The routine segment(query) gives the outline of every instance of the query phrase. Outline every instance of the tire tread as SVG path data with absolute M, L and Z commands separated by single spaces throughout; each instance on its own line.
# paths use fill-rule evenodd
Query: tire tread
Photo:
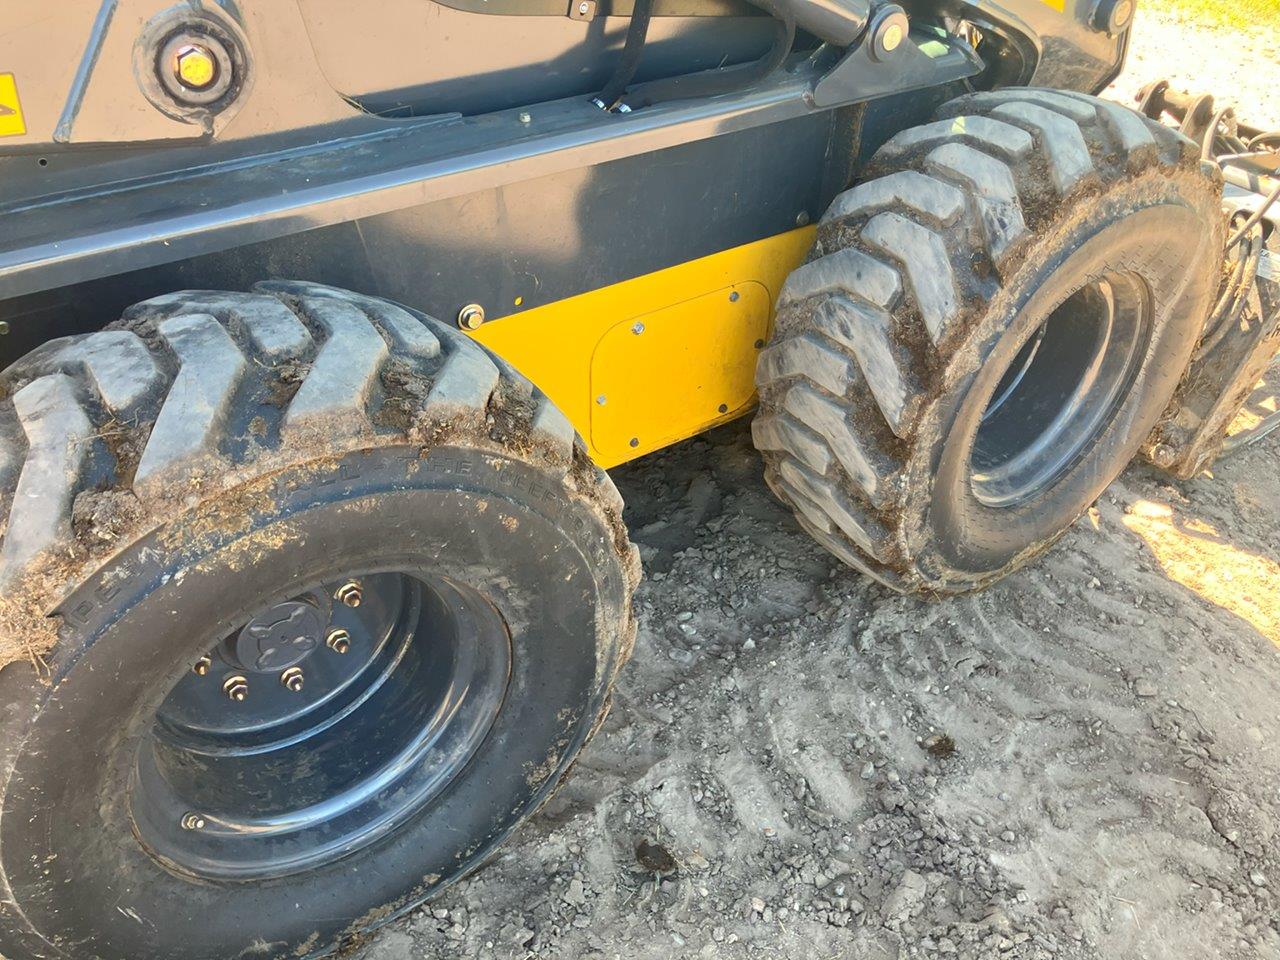
M 1087 190 L 1158 167 L 1193 167 L 1195 155 L 1182 135 L 1119 105 L 1064 91 L 1016 88 L 962 96 L 942 106 L 935 120 L 900 132 L 884 143 L 865 169 L 871 178 L 838 195 L 820 225 L 813 255 L 783 286 L 773 340 L 762 353 L 756 372 L 761 405 L 752 434 L 764 457 L 766 484 L 795 509 L 799 523 L 839 559 L 899 591 L 935 593 L 940 589 L 933 573 L 920 570 L 903 531 L 904 471 L 919 437 L 916 424 L 950 357 L 964 348 L 966 332 L 1027 260 L 1040 230 L 1064 215 Z
M 269 463 L 272 469 L 329 452 L 406 441 L 481 443 L 534 461 L 559 483 L 574 486 L 604 514 L 616 535 L 615 550 L 629 571 L 634 564 L 621 520 L 622 501 L 607 474 L 599 470 L 585 486 L 574 464 L 582 454 L 573 426 L 552 402 L 509 366 L 460 332 L 389 302 L 313 283 L 271 281 L 247 293 L 185 290 L 138 303 L 108 330 L 55 342 L 31 353 L 0 378 L 0 584 L 12 584 L 32 575 L 43 560 L 80 556 L 72 519 L 81 494 L 128 493 L 150 510 L 178 510 L 200 491 L 213 494 Z M 108 430 L 127 429 L 139 439 L 134 461 L 104 440 Z M 244 442 L 254 421 L 280 423 L 279 437 Z M 394 392 L 413 415 L 410 422 L 382 417 Z M 96 562 L 87 555 L 78 572 L 70 563 L 66 590 L 92 571 Z M 59 596 L 40 598 L 43 610 L 54 609 Z M 395 386 L 398 372 L 409 386 Z

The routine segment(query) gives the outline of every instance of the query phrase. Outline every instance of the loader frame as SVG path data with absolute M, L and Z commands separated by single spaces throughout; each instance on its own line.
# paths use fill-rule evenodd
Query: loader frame
M 240 288 L 271 276 L 315 280 L 393 299 L 444 319 L 484 317 L 472 332 L 539 385 L 564 409 L 601 465 L 613 466 L 749 411 L 755 355 L 766 339 L 782 279 L 806 254 L 812 224 L 878 146 L 903 127 L 924 121 L 939 103 L 976 86 L 1036 82 L 1094 92 L 1119 73 L 1128 37 L 1094 27 L 1094 5 L 1081 0 L 908 4 L 912 32 L 895 57 L 878 60 L 866 39 L 841 50 L 805 36 L 784 66 L 759 83 L 718 96 L 661 103 L 624 114 L 604 112 L 581 92 L 538 103 L 519 103 L 519 82 L 547 74 L 544 49 L 501 75 L 476 71 L 460 112 L 440 112 L 439 75 L 394 95 L 342 90 L 317 28 L 326 0 L 273 5 L 205 3 L 166 8 L 152 0 L 84 0 L 29 28 L 0 32 L 0 73 L 9 72 L 23 132 L 0 137 L 0 361 L 4 365 L 55 337 L 95 330 L 130 302 L 179 288 Z M 195 15 L 241 59 L 242 87 L 219 112 L 166 106 L 146 52 Z M 649 70 L 669 74 L 701 65 L 718 38 L 746 58 L 766 16 L 719 0 L 666 0 L 654 10 L 663 38 Z M 456 0 L 432 8 L 475 29 L 522 24 L 530 37 L 579 38 L 564 50 L 599 49 L 605 71 L 627 28 L 629 4 L 553 16 L 545 4 L 508 3 L 495 11 Z M 386 60 L 391 33 L 357 41 L 348 53 L 359 63 Z M 394 0 L 381 17 L 408 23 L 410 0 Z M 44 66 L 51 46 L 68 54 L 56 70 Z M 456 91 L 467 89 L 465 69 L 449 80 Z

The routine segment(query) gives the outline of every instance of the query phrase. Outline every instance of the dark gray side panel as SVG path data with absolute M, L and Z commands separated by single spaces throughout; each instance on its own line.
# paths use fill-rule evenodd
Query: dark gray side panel
M 604 87 L 612 71 L 630 23 L 629 16 L 599 14 L 588 22 L 567 17 L 568 0 L 560 0 L 556 12 L 539 14 L 523 0 L 497 10 L 489 0 L 470 10 L 421 0 L 378 0 L 376 14 L 367 5 L 343 0 L 301 0 L 300 5 L 317 65 L 333 89 L 371 111 L 392 116 L 424 115 L 443 112 L 481 113 L 571 96 L 588 96 Z M 637 80 L 666 77 L 754 59 L 766 52 L 772 36 L 772 24 L 749 6 L 737 15 L 730 5 L 715 5 L 708 16 L 658 16 L 651 24 Z M 525 7 L 524 15 L 511 16 L 512 7 Z
M 100 327 L 138 299 L 183 288 L 244 288 L 259 280 L 284 277 L 320 281 L 401 301 L 449 321 L 465 303 L 481 302 L 492 318 L 516 312 L 515 298 L 523 298 L 522 311 L 789 230 L 818 216 L 851 177 L 862 107 L 822 113 L 337 225 L 0 303 L 0 316 L 10 324 L 10 333 L 0 339 L 0 367 L 47 339 Z

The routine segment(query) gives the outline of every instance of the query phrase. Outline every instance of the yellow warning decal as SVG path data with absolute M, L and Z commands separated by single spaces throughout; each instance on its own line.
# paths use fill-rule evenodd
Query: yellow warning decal
M 0 73 L 0 137 L 23 135 L 26 131 L 21 105 L 18 96 L 16 82 L 12 73 Z
M 1059 12 L 1065 12 L 1066 6 L 1066 0 L 1043 0 L 1044 3 Z

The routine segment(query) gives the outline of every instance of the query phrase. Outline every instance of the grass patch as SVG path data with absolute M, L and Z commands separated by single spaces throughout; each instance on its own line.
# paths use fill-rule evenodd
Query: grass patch
M 1171 13 L 1206 23 L 1241 29 L 1255 30 L 1280 27 L 1280 0 L 1163 0 L 1159 3 L 1149 3 L 1145 9 Z

